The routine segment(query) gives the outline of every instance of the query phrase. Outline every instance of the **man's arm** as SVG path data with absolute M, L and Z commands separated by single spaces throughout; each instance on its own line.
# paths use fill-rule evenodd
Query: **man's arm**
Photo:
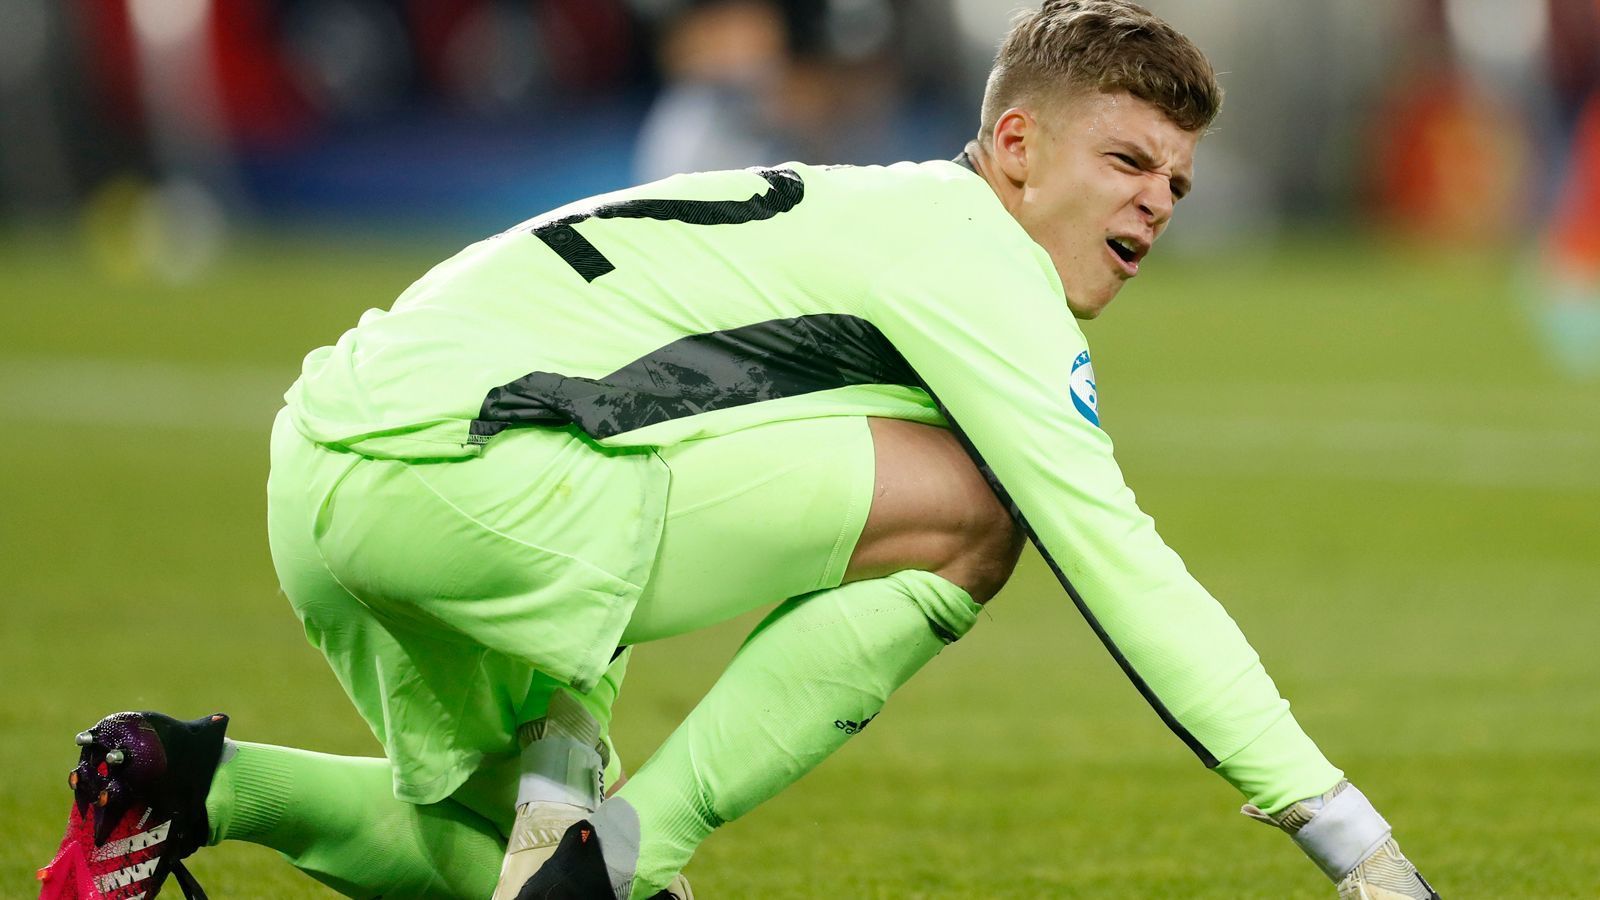
M 983 259 L 980 252 L 962 257 L 963 267 L 937 265 L 936 275 L 908 266 L 885 275 L 874 298 L 874 320 L 917 373 L 1102 642 L 1164 722 L 1203 761 L 1247 795 L 1247 810 L 1284 828 L 1337 884 L 1343 897 L 1434 897 L 1389 837 L 1388 825 L 1306 736 L 1236 624 L 1165 544 L 1121 477 L 1109 436 L 1098 425 L 1098 402 L 1086 341 L 1070 314 L 1042 251 L 1033 258 Z M 1411 890 L 1382 893 L 1364 870 L 1396 861 L 1393 877 Z
M 1253 804 L 1272 813 L 1331 788 L 1342 776 L 1305 736 L 1236 624 L 1166 546 L 1124 482 L 1109 437 L 1097 424 L 1086 342 L 1039 261 L 1023 257 L 1002 266 L 976 260 L 968 271 L 982 274 L 985 284 L 944 284 L 947 302 L 936 305 L 911 292 L 922 279 L 886 280 L 878 297 L 877 323 L 920 376 L 1000 490 L 1093 629 L 1162 720 L 1207 765 L 1236 785 Z M 949 290 L 969 290 L 959 299 Z

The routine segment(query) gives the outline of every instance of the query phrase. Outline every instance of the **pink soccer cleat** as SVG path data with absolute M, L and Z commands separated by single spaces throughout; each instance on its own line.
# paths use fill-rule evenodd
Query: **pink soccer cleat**
M 204 844 L 209 835 L 204 802 L 222 753 L 227 717 L 219 714 L 184 722 L 153 712 L 123 712 L 109 716 L 76 737 L 82 749 L 78 765 L 68 776 L 75 798 L 65 835 L 54 859 L 36 874 L 42 883 L 40 900 L 153 900 L 170 874 L 190 900 L 205 900 L 205 893 L 180 861 Z

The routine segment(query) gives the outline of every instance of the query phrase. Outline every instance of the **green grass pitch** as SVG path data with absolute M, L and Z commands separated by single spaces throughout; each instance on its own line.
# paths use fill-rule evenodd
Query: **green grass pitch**
M 1566 383 L 1543 367 L 1499 262 L 1386 251 L 1356 240 L 1325 239 L 1261 253 L 1156 260 L 1101 321 L 1090 325 L 1104 418 L 1130 481 L 1167 539 L 1242 624 L 1308 730 L 1396 824 L 1404 846 L 1446 897 L 1600 897 L 1600 386 Z M 0 543 L 5 561 L 0 673 L 0 897 L 29 897 L 65 821 L 74 732 L 113 710 L 148 707 L 186 716 L 229 711 L 235 737 L 365 755 L 377 748 L 277 594 L 263 531 L 267 424 L 304 351 L 333 339 L 365 307 L 382 305 L 463 237 L 354 245 L 332 238 L 253 240 L 200 283 L 168 289 L 100 277 L 66 240 L 0 241 L 7 299 L 0 307 Z M 703 898 L 1319 898 L 1333 891 L 1283 836 L 1239 817 L 1233 789 L 1200 767 L 1145 706 L 1036 559 L 1029 558 L 977 628 L 892 701 L 879 722 L 797 787 L 711 839 L 688 870 Z M 710 684 L 750 621 L 640 649 L 617 712 L 623 758 L 639 763 Z M 232 845 L 200 852 L 192 866 L 215 898 L 331 896 L 260 847 Z

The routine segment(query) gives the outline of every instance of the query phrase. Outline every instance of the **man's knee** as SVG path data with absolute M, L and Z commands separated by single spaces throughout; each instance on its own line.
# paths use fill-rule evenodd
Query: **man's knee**
M 872 419 L 876 473 L 872 508 L 845 580 L 876 577 L 907 569 L 921 569 L 935 573 L 966 590 L 978 603 L 986 602 L 1006 583 L 1017 561 L 1023 540 L 1019 530 L 953 434 L 944 429 L 897 420 Z
M 987 603 L 1008 581 L 1019 559 L 1023 543 L 1023 535 L 1007 511 L 991 494 L 993 502 L 975 512 L 963 544 L 964 550 L 942 568 L 933 571 L 965 589 L 977 603 Z

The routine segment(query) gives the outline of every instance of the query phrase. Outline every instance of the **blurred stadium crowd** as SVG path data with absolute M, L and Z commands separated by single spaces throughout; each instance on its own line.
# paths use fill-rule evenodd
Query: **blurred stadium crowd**
M 1017 0 L 0 0 L 0 223 L 77 220 L 104 243 L 132 234 L 136 265 L 178 281 L 204 268 L 237 224 L 320 223 L 382 229 L 464 225 L 483 233 L 578 197 L 681 171 L 784 161 L 865 163 L 953 156 L 972 134 L 984 74 Z M 1408 0 L 1286 4 L 1263 0 L 1149 0 L 1148 5 L 1198 40 L 1222 72 L 1230 96 L 1215 134 L 1202 145 L 1199 185 L 1185 213 L 1207 227 L 1174 230 L 1174 242 L 1198 246 L 1268 238 L 1308 219 L 1372 225 L 1423 244 L 1503 249 L 1527 260 L 1511 293 L 1527 299 L 1556 359 L 1570 371 L 1600 375 L 1600 1 L 1589 0 Z

